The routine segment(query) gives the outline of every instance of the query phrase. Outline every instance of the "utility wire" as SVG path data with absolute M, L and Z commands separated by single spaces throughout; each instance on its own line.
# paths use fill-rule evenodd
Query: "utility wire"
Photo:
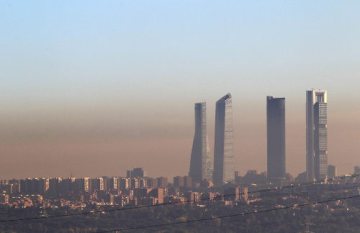
M 9 219 L 0 219 L 0 223 L 9 223 L 25 221 L 45 220 L 50 219 L 63 218 L 67 217 L 80 216 L 84 215 L 85 216 L 94 214 L 99 213 L 104 213 L 104 212 L 108 213 L 120 211 L 134 210 L 137 209 L 149 208 L 165 206 L 173 205 L 177 205 L 190 204 L 195 202 L 193 201 L 190 200 L 182 202 L 168 202 L 159 204 L 151 205 L 142 205 L 136 206 L 115 208 L 109 209 L 104 209 L 85 211 L 77 213 L 71 213 L 55 215 L 46 216 L 28 217 Z M 276 191 L 287 189 L 300 188 L 306 186 L 317 184 L 320 184 L 326 180 L 324 178 L 323 180 L 315 182 L 306 182 L 298 184 L 292 184 L 284 186 L 263 189 L 251 191 L 247 192 L 247 194 L 265 193 L 267 192 Z M 238 194 L 234 193 L 229 194 L 225 194 L 217 196 L 213 199 L 207 198 L 201 198 L 198 202 L 205 201 L 221 201 L 223 198 L 246 194 L 245 192 L 239 192 Z M 348 176 L 341 176 L 327 180 L 328 181 L 340 180 L 348 178 L 355 178 L 360 176 L 360 174 L 355 174 Z
M 205 218 L 191 219 L 193 220 L 182 221 L 167 223 L 147 225 L 122 228 L 115 228 L 113 229 L 96 231 L 95 233 L 105 233 L 116 232 L 136 230 L 140 230 L 152 228 L 156 228 L 163 227 L 193 223 L 213 220 L 218 219 L 231 218 L 241 216 L 248 216 L 246 215 L 265 213 L 282 210 L 285 210 L 295 208 L 302 208 L 307 206 L 321 204 L 325 204 L 331 202 L 342 200 L 354 199 L 360 197 L 360 195 L 354 195 L 352 196 L 340 197 L 317 201 L 308 203 L 296 204 L 289 205 L 280 207 L 271 208 L 260 210 L 255 210 L 233 214 L 216 216 L 212 217 Z

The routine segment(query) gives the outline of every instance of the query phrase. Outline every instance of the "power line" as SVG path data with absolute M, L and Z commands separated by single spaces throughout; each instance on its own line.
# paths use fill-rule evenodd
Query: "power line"
M 78 213 L 71 213 L 55 215 L 46 216 L 30 217 L 19 218 L 9 219 L 4 219 L 0 220 L 0 223 L 8 223 L 26 221 L 46 220 L 48 219 L 63 218 L 68 217 L 92 215 L 92 214 L 101 213 L 107 212 L 108 213 L 120 211 L 125 211 L 138 209 L 158 207 L 164 206 L 190 204 L 195 202 L 188 199 L 188 201 L 180 202 L 179 203 L 175 202 L 168 202 L 159 204 L 151 205 L 143 205 L 127 207 L 116 208 L 110 209 L 104 209 L 85 211 Z M 306 182 L 299 184 L 292 184 L 284 186 L 278 187 L 268 188 L 257 190 L 246 192 L 249 194 L 264 193 L 273 191 L 277 191 L 286 189 L 299 188 L 306 186 L 317 184 L 320 184 L 326 180 L 324 179 L 316 182 Z M 239 192 L 238 194 L 234 193 L 220 195 L 213 199 L 207 198 L 203 198 L 198 201 L 221 201 L 221 198 L 231 197 L 236 195 L 240 195 L 247 194 L 244 192 Z M 332 181 L 338 179 L 355 178 L 360 176 L 360 174 L 355 174 L 348 176 L 341 176 L 334 178 L 327 180 Z
M 96 231 L 95 233 L 107 233 L 121 231 L 141 230 L 144 229 L 155 228 L 171 226 L 198 222 L 209 221 L 217 219 L 232 218 L 232 217 L 245 216 L 253 214 L 257 214 L 270 212 L 289 209 L 296 208 L 301 208 L 312 205 L 321 204 L 342 200 L 354 199 L 360 197 L 360 195 L 352 195 L 354 196 L 341 197 L 306 203 L 298 204 L 294 204 L 286 206 L 279 207 L 260 210 L 256 210 L 227 215 L 223 215 L 212 217 L 195 219 L 184 221 L 174 222 L 170 223 L 154 224 L 150 225 L 136 226 L 124 228 L 120 228 L 105 230 Z
M 150 205 L 144 205 L 128 207 L 124 207 L 104 210 L 105 209 L 99 210 L 92 210 L 78 213 L 66 214 L 55 215 L 35 217 L 22 218 L 10 219 L 0 220 L 0 223 L 4 223 L 24 221 L 41 220 L 70 217 L 77 216 L 86 215 L 84 216 L 98 213 L 122 211 L 132 210 L 146 208 L 158 207 L 162 206 L 175 205 L 180 205 L 184 204 L 195 203 L 192 201 L 186 201 L 177 203 L 169 202 L 160 204 Z M 309 182 L 298 184 L 293 184 L 285 186 L 279 187 L 269 188 L 252 191 L 248 192 L 248 194 L 262 193 L 279 190 L 302 187 L 304 186 L 313 185 L 324 181 L 319 181 L 317 182 Z M 341 176 L 337 178 L 339 179 L 359 177 L 359 174 L 348 176 Z M 221 198 L 234 196 L 237 194 L 225 194 L 218 197 Z M 198 201 L 212 201 L 212 199 L 208 198 L 203 198 Z M 213 199 L 213 201 L 219 201 L 222 199 Z M 245 194 L 245 192 L 240 192 L 239 195 Z

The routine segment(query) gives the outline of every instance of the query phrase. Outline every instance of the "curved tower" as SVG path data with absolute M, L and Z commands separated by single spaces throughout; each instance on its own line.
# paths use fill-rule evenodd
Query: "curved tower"
M 210 156 L 210 152 L 208 142 L 207 130 L 206 117 L 206 102 L 200 103 L 195 103 L 195 131 L 191 156 L 189 175 L 194 182 L 199 182 L 205 179 L 212 180 L 212 160 Z

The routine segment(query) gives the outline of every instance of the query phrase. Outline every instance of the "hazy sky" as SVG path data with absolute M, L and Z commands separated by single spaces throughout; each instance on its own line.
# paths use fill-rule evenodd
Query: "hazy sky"
M 142 165 L 150 176 L 167 175 L 185 175 L 188 171 L 194 126 L 194 102 L 206 100 L 208 107 L 208 130 L 213 153 L 214 111 L 215 101 L 228 92 L 233 94 L 236 168 L 243 174 L 249 169 L 266 170 L 265 96 L 270 95 L 286 97 L 287 123 L 287 170 L 295 175 L 305 169 L 305 91 L 311 87 L 327 89 L 329 93 L 329 162 L 337 166 L 340 174 L 352 171 L 353 165 L 360 165 L 360 44 L 360 1 L 303 0 L 295 1 L 258 0 L 254 1 L 164 0 L 92 1 L 88 0 L 28 1 L 0 0 L 0 178 L 36 176 L 81 176 L 124 175 L 126 169 Z

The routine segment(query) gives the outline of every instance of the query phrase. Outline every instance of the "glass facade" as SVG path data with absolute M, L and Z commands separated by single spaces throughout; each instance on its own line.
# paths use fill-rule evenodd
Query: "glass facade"
M 306 92 L 306 159 L 306 172 L 308 181 L 312 181 L 321 179 L 326 177 L 327 175 L 328 146 L 327 143 L 327 91 L 323 90 L 310 90 Z
M 317 180 L 323 179 L 327 176 L 328 166 L 327 150 L 328 146 L 327 141 L 327 103 L 318 102 L 315 106 L 314 112 L 315 134 L 314 147 L 315 145 L 315 175 Z
M 215 185 L 220 185 L 234 180 L 234 172 L 233 139 L 233 130 L 232 107 L 232 98 L 231 94 L 228 94 L 223 97 L 217 101 L 216 105 L 215 124 L 215 135 L 214 158 L 214 181 Z

